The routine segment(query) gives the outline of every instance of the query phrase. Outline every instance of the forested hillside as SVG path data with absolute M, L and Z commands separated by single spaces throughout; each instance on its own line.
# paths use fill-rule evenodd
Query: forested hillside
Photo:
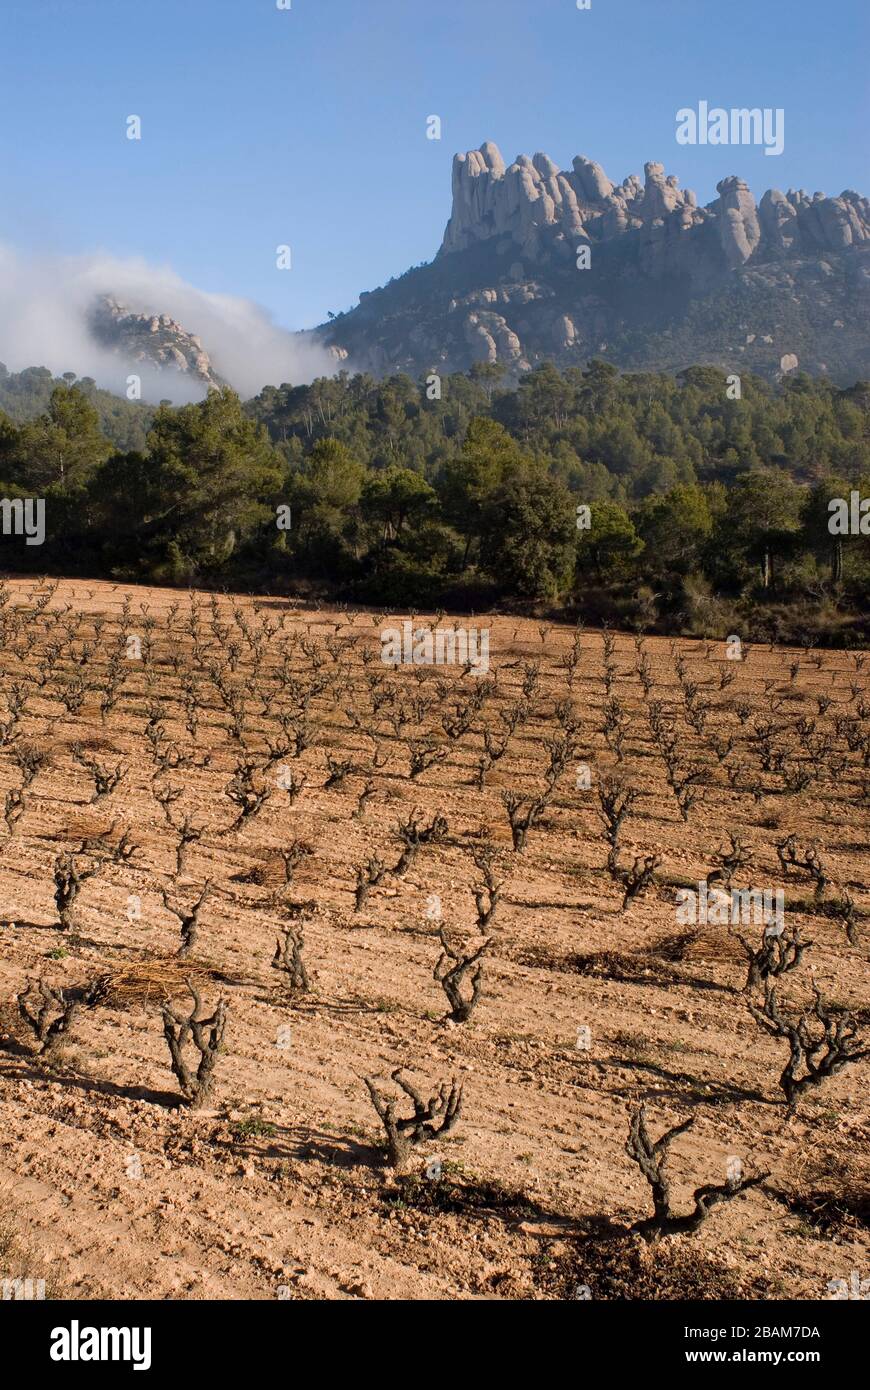
M 721 633 L 737 630 L 789 640 L 854 641 L 866 631 L 870 572 L 867 535 L 830 535 L 828 499 L 870 494 L 870 385 L 839 389 L 825 381 L 794 375 L 776 386 L 746 375 L 735 389 L 716 368 L 693 368 L 679 375 L 624 374 L 597 360 L 583 370 L 542 366 L 504 390 L 498 367 L 479 365 L 466 375 L 413 379 L 339 375 L 304 386 L 268 387 L 246 405 L 228 388 L 195 405 L 143 407 L 98 392 L 91 381 L 53 381 L 42 369 L 0 378 L 0 496 L 45 498 L 46 543 L 28 546 L 20 535 L 0 537 L 4 567 L 186 584 L 264 587 L 390 606 L 484 607 L 533 604 L 591 621 L 639 625 L 652 630 Z

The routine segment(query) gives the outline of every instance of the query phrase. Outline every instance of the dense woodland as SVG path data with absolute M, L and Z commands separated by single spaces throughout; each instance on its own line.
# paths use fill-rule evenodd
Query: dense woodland
M 268 387 L 246 404 L 227 389 L 193 405 L 151 407 L 119 399 L 68 373 L 61 381 L 42 368 L 11 375 L 0 365 L 0 498 L 45 498 L 46 541 L 29 547 L 20 536 L 0 536 L 3 569 L 90 575 L 129 581 L 268 590 L 384 606 L 483 610 L 510 607 L 564 614 L 574 620 L 721 636 L 733 632 L 788 641 L 860 643 L 870 628 L 870 536 L 829 534 L 829 498 L 870 495 L 870 383 L 844 389 L 799 374 L 775 386 L 745 375 L 739 400 L 729 399 L 722 370 L 700 366 L 678 374 L 624 374 L 598 360 L 583 370 L 541 366 L 510 385 L 488 364 L 438 381 L 342 374 L 303 386 Z M 591 508 L 591 526 L 579 530 L 577 507 Z

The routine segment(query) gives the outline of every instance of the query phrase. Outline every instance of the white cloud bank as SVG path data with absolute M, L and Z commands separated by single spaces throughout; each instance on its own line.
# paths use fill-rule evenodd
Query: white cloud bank
M 199 291 L 168 268 L 156 268 L 139 259 L 121 259 L 99 254 L 76 256 L 27 256 L 0 244 L 0 360 L 12 371 L 45 365 L 57 376 L 67 370 L 93 377 L 100 386 L 124 395 L 128 372 L 135 370 L 142 378 L 143 399 L 155 401 L 165 397 L 177 402 L 201 398 L 206 392 L 201 383 L 174 371 L 148 370 L 144 362 L 133 366 L 95 342 L 89 330 L 89 317 L 96 300 L 109 293 L 135 313 L 168 314 L 189 333 L 200 338 L 216 372 L 247 398 L 267 384 L 304 383 L 336 371 L 335 359 L 305 335 L 288 333 L 275 325 L 264 310 L 249 300 Z

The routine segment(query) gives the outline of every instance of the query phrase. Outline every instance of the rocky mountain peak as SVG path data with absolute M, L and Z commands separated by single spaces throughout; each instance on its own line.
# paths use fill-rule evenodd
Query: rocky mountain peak
M 113 296 L 107 294 L 99 298 L 93 307 L 89 327 L 95 339 L 131 365 L 144 363 L 161 370 L 174 369 L 208 386 L 217 388 L 226 384 L 216 371 L 199 337 L 190 333 L 178 322 L 166 314 L 135 313 Z
M 679 180 L 659 162 L 646 162 L 643 181 L 634 173 L 615 186 L 600 165 L 582 155 L 575 157 L 570 171 L 562 171 L 546 154 L 520 155 L 507 167 L 496 144 L 488 141 L 478 149 L 455 156 L 453 168 L 453 206 L 439 255 L 451 254 L 492 239 L 511 239 L 521 254 L 537 259 L 573 257 L 577 239 L 601 244 L 631 231 L 648 232 L 661 224 L 666 229 L 653 239 L 691 238 L 711 223 L 716 224 L 716 237 L 726 270 L 738 267 L 757 255 L 759 259 L 792 250 L 797 241 L 804 250 L 833 250 L 870 241 L 870 203 L 849 189 L 837 197 L 771 190 L 764 194 L 761 215 L 747 183 L 734 174 L 717 184 L 718 198 L 701 209 L 693 192 L 679 189 Z M 666 257 L 653 250 L 644 269 L 659 274 L 677 270 L 680 249 L 675 243 Z M 692 254 L 685 247 L 687 267 Z
M 508 164 L 493 141 L 454 157 L 452 209 L 440 249 L 430 265 L 416 267 L 382 289 L 361 296 L 360 305 L 321 330 L 323 344 L 353 367 L 376 373 L 467 370 L 475 362 L 499 363 L 514 377 L 543 361 L 581 367 L 591 356 L 604 356 L 623 368 L 677 370 L 697 362 L 714 362 L 734 372 L 742 367 L 772 379 L 801 368 L 847 383 L 870 374 L 870 202 L 850 189 L 833 198 L 819 192 L 767 190 L 759 201 L 736 173 L 720 179 L 714 199 L 705 206 L 661 162 L 651 160 L 616 184 L 593 158 L 580 154 L 563 170 L 545 153 L 521 154 Z

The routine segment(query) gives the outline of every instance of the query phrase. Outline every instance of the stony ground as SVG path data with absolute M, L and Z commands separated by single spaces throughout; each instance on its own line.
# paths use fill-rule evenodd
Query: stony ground
M 804 1095 L 790 1118 L 778 1082 L 789 1049 L 750 1016 L 745 947 L 761 943 L 761 925 L 688 924 L 677 915 L 677 891 L 718 872 L 732 832 L 752 859 L 735 870 L 735 885 L 785 890 L 786 930 L 813 944 L 776 990 L 789 1019 L 812 1007 L 814 980 L 825 1006 L 847 1012 L 870 1047 L 867 669 L 860 654 L 743 648 L 732 661 L 723 644 L 605 635 L 505 618 L 463 620 L 490 629 L 490 673 L 478 677 L 456 666 L 384 667 L 379 632 L 409 616 L 296 610 L 284 601 L 30 580 L 7 582 L 1 596 L 0 834 L 0 1275 L 46 1277 L 50 1292 L 81 1298 L 546 1298 L 830 1298 L 829 1281 L 868 1276 L 867 1061 L 854 1061 Z M 629 1229 L 652 1210 L 649 1184 L 625 1150 L 630 1118 L 643 1101 L 652 1138 L 691 1118 L 669 1150 L 673 1209 L 691 1211 L 695 1187 L 767 1172 L 764 1182 L 714 1209 L 699 1231 L 647 1243 Z M 385 1167 L 384 1133 L 362 1078 L 397 1096 L 389 1074 L 400 1066 L 426 1097 L 455 1077 L 464 1092 L 455 1129 L 414 1149 L 406 1175 Z M 190 1012 L 189 978 L 210 1013 L 223 996 L 228 1019 L 210 1096 L 199 1111 L 184 1104 L 164 1036 L 163 1003 Z M 15 1002 L 29 978 L 78 996 L 96 983 L 93 1007 L 83 997 L 66 1033 L 44 1050 Z M 437 979 L 441 928 L 452 949 L 469 954 L 490 939 L 473 1016 L 456 1025 Z M 280 930 L 302 930 L 307 992 L 270 966 Z M 523 850 L 513 850 L 504 792 L 545 800 Z M 614 787 L 637 792 L 620 827 L 611 873 L 600 795 Z M 474 904 L 487 862 L 502 892 L 484 934 Z M 60 926 L 54 876 L 72 866 L 82 885 Z M 415 814 L 424 841 L 400 875 L 400 826 Z M 180 927 L 209 882 L 195 941 L 182 959 Z M 622 911 L 625 883 L 650 855 L 655 877 Z M 357 911 L 355 884 L 374 856 L 385 868 Z M 193 835 L 178 869 L 179 827 Z

